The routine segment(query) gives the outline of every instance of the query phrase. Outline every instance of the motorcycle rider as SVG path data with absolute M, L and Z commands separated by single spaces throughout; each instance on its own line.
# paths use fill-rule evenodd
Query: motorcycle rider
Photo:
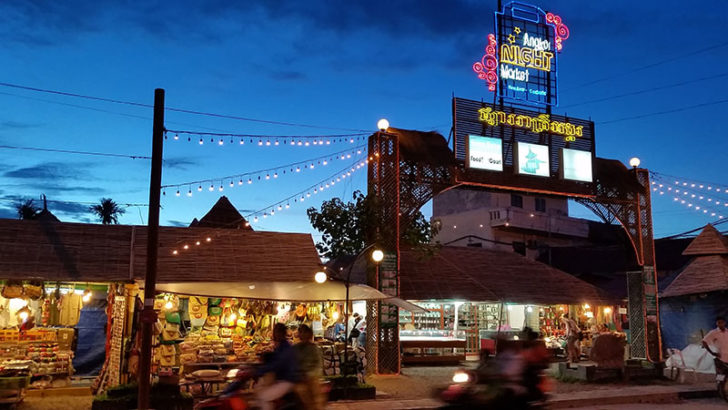
M 298 363 L 295 352 L 291 345 L 287 339 L 287 327 L 281 323 L 276 323 L 273 329 L 273 340 L 275 347 L 274 351 L 268 356 L 268 360 L 262 365 L 256 368 L 254 372 L 254 377 L 258 378 L 268 373 L 273 373 L 276 379 L 271 383 L 264 386 L 256 386 L 256 397 L 259 407 L 263 410 L 272 410 L 274 407 L 274 401 L 282 397 L 292 391 L 299 377 L 298 370 Z M 224 390 L 223 394 L 228 394 L 233 393 L 241 388 L 242 382 L 237 381 L 232 383 Z

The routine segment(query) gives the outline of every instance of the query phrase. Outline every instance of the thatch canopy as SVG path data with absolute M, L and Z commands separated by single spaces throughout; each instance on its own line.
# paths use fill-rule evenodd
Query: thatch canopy
M 251 226 L 228 199 L 226 196 L 222 196 L 213 206 L 200 220 L 194 219 L 190 226 L 191 227 L 217 228 L 234 229 L 241 229 L 252 230 Z
M 701 232 L 689 245 L 683 252 L 682 254 L 688 256 L 713 255 L 724 255 L 728 254 L 728 239 L 719 233 L 716 228 L 709 224 L 708 223 Z
M 428 132 L 402 129 L 391 127 L 387 129 L 387 133 L 399 136 L 400 154 L 400 158 L 405 161 L 410 161 L 424 163 L 433 166 L 449 166 L 455 163 L 454 156 L 448 145 L 447 140 L 440 134 L 434 131 Z
M 661 297 L 670 297 L 705 293 L 723 290 L 728 290 L 728 241 L 712 225 L 708 224 L 683 252 L 683 255 L 695 256 L 662 293 Z
M 429 256 L 414 250 L 401 251 L 400 297 L 407 300 L 453 299 L 475 301 L 496 301 L 537 304 L 574 304 L 587 302 L 595 304 L 612 304 L 618 302 L 616 298 L 593 286 L 562 271 L 512 252 L 464 247 L 444 246 L 434 251 L 433 255 Z
M 62 223 L 0 219 L 0 279 L 40 279 L 48 281 L 120 281 L 143 278 L 146 270 L 147 227 L 141 226 Z M 237 281 L 249 278 L 265 278 L 270 281 L 285 281 L 310 280 L 322 266 L 310 234 L 262 232 L 238 229 L 212 229 L 161 227 L 158 267 L 158 282 Z M 190 246 L 190 250 L 182 250 L 185 244 Z M 180 252 L 173 256 L 175 248 Z M 201 245 L 194 245 L 200 239 Z

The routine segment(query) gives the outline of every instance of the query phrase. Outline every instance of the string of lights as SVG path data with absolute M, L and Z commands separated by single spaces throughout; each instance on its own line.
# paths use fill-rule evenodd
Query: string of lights
M 353 148 L 322 156 L 293 163 L 265 169 L 221 177 L 203 179 L 174 184 L 162 185 L 162 195 L 166 195 L 166 189 L 176 189 L 175 196 L 181 196 L 181 191 L 185 186 L 187 189 L 187 196 L 191 198 L 195 185 L 198 192 L 203 192 L 203 186 L 209 185 L 208 191 L 215 192 L 217 183 L 219 183 L 217 190 L 221 192 L 224 191 L 225 180 L 230 182 L 228 184 L 230 188 L 236 187 L 236 181 L 238 186 L 250 185 L 257 181 L 265 181 L 279 178 L 280 175 L 289 175 L 299 173 L 303 171 L 314 169 L 317 165 L 326 166 L 338 160 L 345 160 L 355 158 L 359 155 L 363 154 L 365 146 L 361 145 Z
M 657 172 L 651 171 L 650 173 L 653 179 L 659 179 L 663 181 L 667 181 L 675 185 L 679 185 L 684 187 L 697 188 L 703 190 L 728 193 L 728 185 L 716 183 L 695 180 L 678 177 Z
M 291 208 L 292 204 L 294 205 L 305 202 L 310 197 L 333 187 L 338 183 L 349 178 L 358 170 L 365 167 L 369 160 L 365 159 L 340 170 L 326 178 L 298 192 L 258 210 L 250 213 L 246 215 L 241 219 L 232 222 L 228 225 L 233 226 L 245 221 L 246 227 L 251 225 L 250 219 L 254 222 L 274 216 L 278 213 Z M 206 244 L 213 243 L 214 231 L 211 230 L 195 239 L 190 241 L 181 241 L 177 243 L 178 246 L 171 251 L 172 255 L 178 255 L 182 252 Z
M 711 217 L 716 217 L 721 221 L 728 212 L 728 198 L 724 199 L 719 196 L 728 194 L 724 189 L 718 188 L 708 185 L 671 179 L 668 181 L 658 176 L 651 183 L 653 192 L 661 196 L 668 195 L 672 197 L 673 202 L 683 205 L 687 208 Z M 709 195 L 698 190 L 709 190 L 708 187 L 714 194 Z
M 230 145 L 245 145 L 254 146 L 319 146 L 330 145 L 333 143 L 354 143 L 360 141 L 365 141 L 370 133 L 335 134 L 302 136 L 298 135 L 269 135 L 251 134 L 219 133 L 181 130 L 165 130 L 165 139 L 169 139 L 171 133 L 173 141 L 180 141 L 195 142 L 200 145 L 204 145 L 207 138 L 211 144 L 222 146 L 228 141 Z

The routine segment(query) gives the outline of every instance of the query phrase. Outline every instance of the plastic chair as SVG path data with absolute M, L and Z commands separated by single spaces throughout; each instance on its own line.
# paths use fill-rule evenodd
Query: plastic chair
M 694 382 L 697 382 L 697 372 L 695 368 L 687 366 L 684 359 L 681 349 L 669 348 L 667 350 L 670 360 L 670 379 L 675 380 L 673 376 L 673 371 L 677 368 L 678 374 L 682 381 L 684 381 L 684 374 L 686 370 L 690 370 L 693 374 Z

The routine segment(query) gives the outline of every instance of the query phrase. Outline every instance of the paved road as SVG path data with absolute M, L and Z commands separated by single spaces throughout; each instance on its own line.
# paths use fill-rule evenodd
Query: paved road
M 728 403 L 718 398 L 712 399 L 688 400 L 681 403 L 669 404 L 623 404 L 617 405 L 591 406 L 574 408 L 571 410 L 650 410 L 654 409 L 665 410 L 690 410 L 694 409 L 703 410 L 724 410 L 728 409 Z

